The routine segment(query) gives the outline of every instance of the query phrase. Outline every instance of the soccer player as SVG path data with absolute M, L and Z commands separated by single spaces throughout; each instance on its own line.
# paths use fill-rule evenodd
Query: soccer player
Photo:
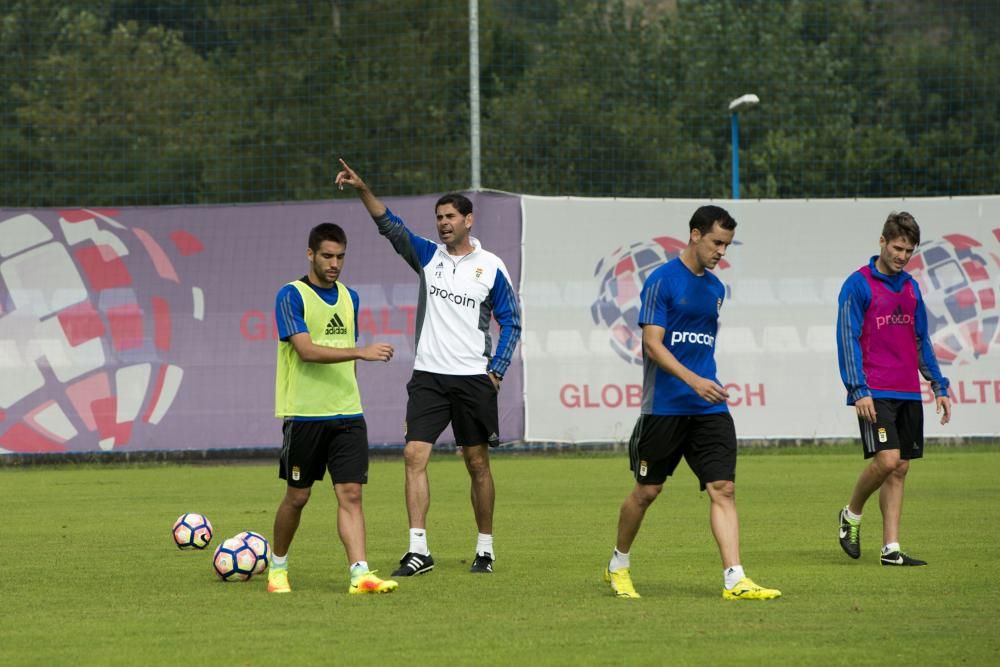
M 496 556 L 493 541 L 494 484 L 489 461 L 489 448 L 499 444 L 498 392 L 520 335 L 520 314 L 516 296 L 503 260 L 486 250 L 470 234 L 473 223 L 473 204 L 461 194 L 446 194 L 435 205 L 439 244 L 415 234 L 375 196 L 358 174 L 341 160 L 342 169 L 335 178 L 338 186 L 353 186 L 383 236 L 420 277 L 414 370 L 407 387 L 405 449 L 405 494 L 409 523 L 409 547 L 393 576 L 412 576 L 430 572 L 435 565 L 428 546 L 426 522 L 430 499 L 427 467 L 434 442 L 450 422 L 471 480 L 471 499 L 478 532 L 472 573 L 492 573 Z M 496 347 L 493 351 L 488 327 L 491 314 L 501 327 Z
M 923 457 L 923 418 L 921 390 L 917 370 L 930 382 L 942 425 L 950 422 L 949 380 L 942 375 L 928 337 L 927 316 L 918 284 L 904 269 L 920 240 L 920 229 L 911 213 L 902 212 L 889 214 L 879 240 L 880 252 L 846 279 L 838 299 L 837 341 L 840 373 L 847 392 L 847 405 L 853 405 L 858 416 L 864 458 L 872 460 L 861 472 L 847 506 L 839 511 L 839 544 L 854 560 L 860 558 L 860 529 L 863 507 L 877 489 L 883 521 L 883 545 L 880 558 L 882 566 L 923 566 L 926 562 L 907 555 L 900 547 L 899 532 L 905 481 L 911 460 Z
M 702 206 L 695 211 L 689 223 L 689 243 L 680 255 L 650 273 L 642 288 L 639 324 L 642 328 L 643 356 L 643 383 L 641 411 L 629 442 L 630 466 L 637 483 L 620 508 L 616 546 L 603 576 L 618 598 L 639 598 L 630 575 L 630 550 L 648 508 L 662 491 L 664 483 L 684 457 L 710 498 L 710 525 L 722 559 L 724 586 L 722 597 L 729 600 L 778 598 L 780 591 L 759 586 L 746 576 L 740 560 L 738 519 L 734 496 L 737 444 L 734 423 L 727 409 L 727 392 L 717 379 L 714 355 L 719 315 L 725 296 L 725 286 L 710 272 L 723 258 L 735 235 L 736 222 L 726 210 L 716 206 Z
M 274 525 L 273 561 L 268 575 L 268 592 L 290 593 L 287 554 L 315 481 L 322 480 L 328 468 L 338 503 L 337 529 L 350 565 L 350 594 L 389 593 L 399 586 L 395 581 L 382 580 L 370 571 L 366 558 L 365 527 L 362 503 L 362 487 L 368 476 L 368 439 L 356 377 L 355 360 L 389 362 L 394 351 L 390 344 L 377 343 L 358 348 L 356 317 L 359 306 L 359 295 L 339 281 L 345 260 L 347 240 L 344 230 L 336 224 L 323 223 L 310 230 L 306 255 L 309 262 L 309 274 L 282 287 L 276 297 L 276 318 L 279 335 L 275 397 L 275 415 L 284 420 L 279 477 L 287 481 L 286 493 L 277 510 Z

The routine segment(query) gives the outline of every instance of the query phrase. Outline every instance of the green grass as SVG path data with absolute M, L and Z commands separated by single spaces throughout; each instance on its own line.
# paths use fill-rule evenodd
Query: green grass
M 290 555 L 292 595 L 267 595 L 264 576 L 243 584 L 217 582 L 211 572 L 210 552 L 179 552 L 169 539 L 170 525 L 182 511 L 205 512 L 216 527 L 214 543 L 247 528 L 270 536 L 273 512 L 284 489 L 271 465 L 62 467 L 0 470 L 0 504 L 5 510 L 0 595 L 0 665 L 213 664 L 241 665 L 334 663 L 347 665 L 536 664 L 955 664 L 1000 664 L 1000 630 L 993 607 L 999 594 L 996 520 L 1000 513 L 1000 451 L 989 448 L 934 448 L 910 470 L 903 522 L 904 547 L 931 564 L 923 569 L 883 569 L 877 562 L 881 523 L 875 499 L 867 507 L 861 560 L 850 561 L 835 544 L 836 510 L 844 504 L 862 463 L 857 451 L 781 450 L 741 456 L 737 484 L 744 566 L 757 582 L 784 590 L 783 599 L 766 602 L 721 601 L 721 568 L 708 525 L 708 501 L 685 466 L 650 511 L 632 553 L 633 576 L 642 600 L 615 600 L 599 577 L 613 543 L 619 504 L 631 485 L 625 456 L 494 456 L 499 505 L 496 519 L 497 571 L 492 577 L 467 573 L 475 541 L 466 474 L 457 456 L 436 456 L 430 467 L 432 499 L 428 536 L 438 567 L 428 576 L 405 580 L 392 596 L 347 596 L 346 562 L 335 532 L 336 505 L 327 481 L 316 487 Z M 374 461 L 365 495 L 370 561 L 385 576 L 407 546 L 401 461 Z

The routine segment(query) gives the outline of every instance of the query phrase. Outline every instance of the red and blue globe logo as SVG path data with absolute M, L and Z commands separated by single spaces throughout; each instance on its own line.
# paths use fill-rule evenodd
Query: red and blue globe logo
M 675 238 L 663 236 L 621 247 L 599 261 L 594 269 L 594 276 L 599 282 L 598 296 L 590 308 L 595 324 L 603 324 L 609 328 L 611 346 L 622 359 L 637 366 L 642 364 L 641 332 L 638 325 L 641 302 L 640 298 L 642 287 L 649 274 L 666 262 L 676 257 L 687 247 L 687 243 Z M 718 265 L 718 269 L 726 269 L 731 265 L 723 259 Z
M 177 229 L 163 239 L 143 227 L 122 223 L 117 210 L 77 209 L 54 212 L 24 213 L 0 220 L 0 439 L 0 452 L 54 452 L 116 449 L 135 441 L 139 432 L 155 427 L 167 414 L 181 386 L 185 371 L 175 360 L 176 327 L 204 319 L 204 296 L 200 287 L 186 283 L 176 268 L 178 259 L 204 250 L 198 237 Z
M 938 362 L 944 365 L 968 364 L 987 354 L 1000 343 L 1000 229 L 993 230 L 993 238 L 987 244 L 965 234 L 949 234 L 920 246 L 906 268 L 920 286 L 927 310 L 929 334 Z

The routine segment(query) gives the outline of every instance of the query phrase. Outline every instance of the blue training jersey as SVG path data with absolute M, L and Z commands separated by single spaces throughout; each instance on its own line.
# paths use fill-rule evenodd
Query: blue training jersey
M 725 286 L 715 275 L 707 271 L 701 277 L 692 273 L 678 257 L 655 269 L 645 281 L 641 293 L 641 310 L 638 322 L 640 326 L 655 325 L 665 328 L 663 344 L 681 364 L 694 373 L 719 383 L 714 355 L 719 313 L 725 296 Z M 729 412 L 726 403 L 713 404 L 700 397 L 684 382 L 660 368 L 643 351 L 644 367 L 641 414 L 662 415 L 696 415 Z

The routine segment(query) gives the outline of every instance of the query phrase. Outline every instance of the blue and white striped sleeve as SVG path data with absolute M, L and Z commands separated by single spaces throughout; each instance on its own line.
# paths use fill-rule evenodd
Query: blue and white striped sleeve
M 422 269 L 435 255 L 437 247 L 434 242 L 415 234 L 406 227 L 404 221 L 387 208 L 385 213 L 374 219 L 380 234 L 386 237 L 396 251 L 416 272 L 420 273 Z
M 281 288 L 276 296 L 275 317 L 279 339 L 287 342 L 288 338 L 299 333 L 308 332 L 304 317 L 304 306 L 301 295 L 296 288 L 289 284 Z
M 640 312 L 637 324 L 641 327 L 648 324 L 666 328 L 668 315 L 668 300 L 669 292 L 668 285 L 661 276 L 648 281 L 643 285 L 640 295 Z
M 950 383 L 948 378 L 944 377 L 940 369 L 929 338 L 927 314 L 924 302 L 918 284 L 913 280 L 913 286 L 917 299 L 917 305 L 915 313 L 915 332 L 917 345 L 919 370 L 922 376 L 930 382 L 932 390 L 935 396 L 947 396 Z
M 865 314 L 871 299 L 870 289 L 860 273 L 855 272 L 845 281 L 838 298 L 837 337 L 838 360 L 841 377 L 848 394 L 847 403 L 852 406 L 859 399 L 872 396 L 864 372 L 860 340 Z
M 521 316 L 517 296 L 507 275 L 502 268 L 498 267 L 490 295 L 493 315 L 500 327 L 500 333 L 495 352 L 488 366 L 488 371 L 494 371 L 501 376 L 505 374 L 511 362 L 513 354 L 521 334 Z

